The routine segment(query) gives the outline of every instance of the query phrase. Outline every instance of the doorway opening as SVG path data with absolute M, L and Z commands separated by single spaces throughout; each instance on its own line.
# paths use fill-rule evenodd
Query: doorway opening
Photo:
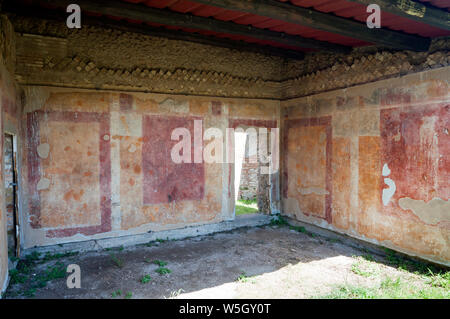
M 244 215 L 248 215 L 260 213 L 268 213 L 269 193 L 270 188 L 268 174 L 261 174 L 261 165 L 258 156 L 258 149 L 257 134 L 253 135 L 247 131 L 245 132 L 235 132 L 234 140 L 235 150 L 235 170 L 234 174 L 235 214 L 236 217 Z
M 20 251 L 19 228 L 18 199 L 18 186 L 16 153 L 17 145 L 16 136 L 5 132 L 4 139 L 4 174 L 5 200 L 7 219 L 7 230 L 8 252 L 9 261 L 14 262 L 19 257 Z

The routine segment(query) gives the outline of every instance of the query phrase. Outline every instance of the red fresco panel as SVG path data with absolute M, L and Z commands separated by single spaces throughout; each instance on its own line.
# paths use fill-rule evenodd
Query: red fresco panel
M 380 126 L 382 141 L 382 165 L 387 164 L 391 172 L 387 177 L 393 180 L 396 185 L 396 190 L 385 210 L 394 213 L 400 209 L 398 203 L 398 199 L 408 197 L 415 200 L 423 200 L 427 202 L 436 197 L 447 200 L 450 196 L 450 155 L 450 138 L 446 130 L 450 125 L 450 104 L 439 103 L 413 107 L 386 109 L 382 110 L 380 114 Z M 382 182 L 382 188 L 388 187 Z
M 143 117 L 143 138 L 144 142 L 142 152 L 143 184 L 143 201 L 146 205 L 150 204 L 167 203 L 174 201 L 191 200 L 199 200 L 203 199 L 205 191 L 205 176 L 203 163 L 174 163 L 171 158 L 171 151 L 173 147 L 179 141 L 172 141 L 171 138 L 172 131 L 176 128 L 187 128 L 191 136 L 191 158 L 193 161 L 194 151 L 193 139 L 194 137 L 194 120 L 201 120 L 201 118 L 191 117 L 176 117 L 150 116 L 148 115 Z

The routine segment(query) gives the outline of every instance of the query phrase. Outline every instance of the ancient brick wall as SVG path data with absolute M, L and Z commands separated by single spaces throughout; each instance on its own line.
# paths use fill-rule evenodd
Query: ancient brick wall
M 257 161 L 257 155 L 250 156 L 245 156 L 242 165 L 240 180 L 239 192 L 238 197 L 240 199 L 249 200 L 253 200 L 257 198 L 258 186 L 259 165 Z
M 413 255 L 417 255 L 433 261 L 450 265 L 450 190 L 449 186 L 450 174 L 450 93 L 449 89 L 450 67 L 438 69 L 402 77 L 282 102 L 282 143 L 282 201 L 283 213 L 293 218 L 311 223 Z

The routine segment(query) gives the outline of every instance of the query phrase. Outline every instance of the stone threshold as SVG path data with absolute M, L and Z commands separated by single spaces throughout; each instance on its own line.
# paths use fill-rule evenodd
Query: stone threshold
M 247 227 L 253 227 L 262 226 L 270 224 L 273 216 L 260 214 L 247 215 L 237 216 L 234 220 L 224 221 L 217 223 L 200 225 L 161 231 L 156 231 L 142 234 L 96 239 L 59 244 L 35 247 L 22 250 L 22 257 L 30 254 L 36 252 L 43 254 L 48 253 L 84 252 L 93 251 L 98 251 L 103 249 L 119 247 L 128 247 L 147 243 L 155 241 L 159 239 L 168 240 L 180 240 L 193 237 L 208 235 L 216 233 L 229 231 L 240 228 Z

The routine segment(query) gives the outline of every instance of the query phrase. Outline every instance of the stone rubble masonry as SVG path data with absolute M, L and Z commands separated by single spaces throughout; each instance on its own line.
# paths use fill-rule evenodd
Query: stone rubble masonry
M 357 85 L 450 65 L 450 41 L 448 37 L 433 40 L 429 52 L 395 51 L 376 47 L 356 48 L 351 54 L 307 53 L 304 60 L 298 61 L 192 43 L 88 26 L 78 30 L 69 30 L 55 22 L 19 17 L 13 18 L 17 41 L 17 81 L 22 84 L 45 85 L 85 88 L 105 89 L 231 97 L 279 99 L 284 100 Z
M 246 156 L 244 161 L 242 165 L 239 190 L 238 198 L 246 200 L 253 200 L 257 198 L 258 186 L 259 165 L 257 161 L 257 155 L 250 156 Z

